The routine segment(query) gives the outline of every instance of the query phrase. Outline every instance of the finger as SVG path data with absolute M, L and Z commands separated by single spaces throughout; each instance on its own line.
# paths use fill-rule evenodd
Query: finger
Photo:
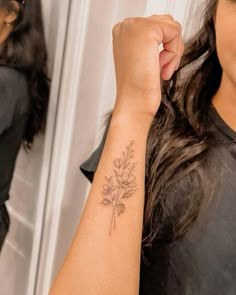
M 178 65 L 177 64 L 176 70 L 179 68 L 183 54 L 184 54 L 184 43 L 182 37 L 180 40 L 180 53 Z
M 155 31 L 154 38 L 157 41 L 158 45 L 163 42 L 163 46 L 164 50 L 160 53 L 161 59 L 160 57 L 161 65 L 162 69 L 161 76 L 164 80 L 169 80 L 171 77 L 179 61 L 179 50 L 180 42 L 179 42 L 181 31 L 179 27 L 180 26 L 174 26 L 172 25 L 174 24 L 165 22 L 166 23 L 151 23 L 152 27 Z
M 164 45 L 164 49 L 160 54 L 160 61 L 161 75 L 164 80 L 169 80 L 173 74 L 178 68 L 184 51 L 184 45 L 181 32 L 180 30 L 180 35 L 176 40 L 178 41 L 174 44 L 172 41 L 172 48 L 170 48 L 168 43 Z
M 163 68 L 167 65 L 174 62 L 177 58 L 177 55 L 172 53 L 165 50 L 163 50 L 159 55 L 160 68 L 162 69 Z M 177 64 L 176 62 L 175 67 Z
M 120 30 L 121 22 L 118 23 L 117 23 L 113 26 L 112 30 L 112 34 L 113 36 Z
M 150 19 L 155 21 L 159 21 L 161 19 L 165 20 L 174 21 L 174 19 L 172 15 L 168 14 L 158 15 L 154 14 L 148 17 L 145 18 Z
M 176 62 L 172 62 L 167 64 L 162 68 L 161 73 L 161 78 L 164 80 L 169 80 L 173 74 L 175 70 L 176 66 Z
M 176 60 L 176 64 L 174 70 L 175 71 L 177 71 L 180 65 L 181 61 L 184 51 L 184 44 L 182 38 L 180 38 L 179 41 L 179 45 L 178 56 Z
M 180 63 L 181 51 L 176 55 L 175 55 L 170 52 L 164 50 L 160 53 L 159 58 L 160 59 L 161 75 L 162 79 L 167 80 L 169 80 L 175 71 L 176 71 L 179 64 Z
M 161 73 L 164 78 L 164 80 L 168 80 L 173 74 L 175 70 L 176 71 L 180 62 L 180 60 L 182 56 L 182 39 L 180 38 L 178 38 L 178 50 L 177 48 L 176 52 L 172 52 L 168 51 L 165 49 L 160 53 L 159 58 L 160 66 L 162 73 Z
M 179 35 L 180 37 L 181 32 L 178 27 L 169 22 L 159 22 L 157 23 L 152 21 L 151 23 L 149 20 L 149 24 L 153 31 L 153 36 L 159 46 L 162 42 L 163 44 L 163 48 L 164 48 L 169 51 L 173 52 L 177 51 L 179 45 L 178 41 Z

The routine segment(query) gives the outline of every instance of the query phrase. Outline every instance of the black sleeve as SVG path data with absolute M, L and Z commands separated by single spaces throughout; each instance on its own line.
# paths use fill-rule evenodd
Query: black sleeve
M 4 131 L 0 136 L 0 206 L 4 204 L 4 202 L 8 200 L 9 196 L 9 192 L 14 171 L 16 160 L 22 141 L 22 139 L 25 128 L 27 121 L 28 117 L 27 113 L 19 119 L 9 128 Z
M 18 120 L 18 118 L 22 116 L 26 111 L 28 107 L 29 102 L 28 93 L 27 82 L 25 76 L 20 72 L 13 68 L 0 66 L 0 135 L 13 124 L 14 121 Z
M 0 255 L 5 240 L 8 232 L 9 232 L 10 224 L 10 217 L 5 204 L 4 203 L 1 207 L 0 205 Z
M 4 130 L 10 127 L 13 121 L 15 106 L 15 104 L 13 96 L 10 95 L 10 91 L 9 90 L 0 79 L 0 106 L 1 104 L 0 111 L 0 134 L 2 134 Z
M 107 136 L 109 125 L 106 128 L 101 141 L 99 145 L 93 152 L 88 159 L 83 162 L 80 166 L 80 170 L 91 183 L 93 182 L 94 174 L 96 170 L 99 163 L 100 158 L 102 153 L 105 142 Z
M 0 66 L 0 207 L 9 197 L 9 192 L 14 170 L 17 155 L 20 148 L 28 116 L 29 99 L 27 81 L 25 75 L 21 72 L 13 68 L 6 66 Z

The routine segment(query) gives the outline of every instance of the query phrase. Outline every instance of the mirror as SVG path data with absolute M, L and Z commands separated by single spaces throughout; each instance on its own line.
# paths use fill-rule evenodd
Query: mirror
M 0 257 L 0 270 L 1 294 L 11 295 L 16 294 L 33 294 L 36 281 L 36 275 L 38 264 L 42 231 L 44 210 L 46 199 L 46 194 L 53 142 L 59 91 L 67 26 L 68 13 L 69 9 L 70 1 L 41 0 L 42 17 L 47 54 L 48 58 L 47 63 L 47 74 L 50 80 L 48 109 L 47 114 L 47 124 L 44 133 L 39 133 L 35 138 L 31 149 L 26 152 L 23 146 L 19 150 L 9 192 L 10 198 L 4 203 L 10 216 L 10 229 L 5 239 L 1 233 L 4 233 L 4 219 L 0 221 L 2 231 L 0 234 L 0 238 L 4 242 Z M 18 37 L 22 31 L 22 36 L 31 42 L 31 37 L 23 35 L 24 31 L 23 23 L 28 19 L 30 12 L 30 21 L 39 32 L 43 32 L 39 26 L 40 18 L 40 0 L 29 1 L 17 0 L 15 4 L 17 9 L 20 8 L 19 25 L 23 24 L 21 29 L 18 25 Z M 17 140 L 13 133 L 14 131 L 5 132 L 0 132 L 1 156 L 0 169 L 3 169 L 3 163 L 8 167 L 13 164 L 14 160 L 12 158 L 15 152 L 13 144 Z M 21 75 L 9 91 L 16 97 L 20 91 Z M 4 4 L 9 6 L 9 1 L 1 1 L 0 13 L 4 11 Z M 40 53 L 42 54 L 44 48 L 43 43 L 43 38 L 41 37 L 38 45 L 41 49 Z M 1 66 L 3 72 L 6 72 L 14 78 L 16 74 L 9 73 L 10 69 L 6 69 Z M 13 103 L 10 96 L 8 106 L 4 106 L 9 110 Z M 7 141 L 7 135 L 11 132 L 12 136 L 12 141 Z M 2 216 L 6 220 L 6 213 L 3 208 L 1 212 Z M 3 154 L 7 152 L 9 150 L 8 162 Z M 6 24 L 6 28 L 12 29 L 13 25 Z M 9 175 L 5 174 L 6 180 L 1 181 L 8 181 Z M 41 99 L 47 100 L 46 93 Z M 30 48 L 28 54 L 34 51 Z M 2 82 L 5 76 L 1 75 Z M 3 118 L 1 111 L 0 112 L 0 118 Z M 23 108 L 22 100 L 20 107 Z M 24 50 L 25 58 L 27 52 Z M 1 107 L 3 111 L 3 106 L 1 101 Z M 42 84 L 40 87 L 42 93 Z M 44 107 L 41 103 L 40 107 Z

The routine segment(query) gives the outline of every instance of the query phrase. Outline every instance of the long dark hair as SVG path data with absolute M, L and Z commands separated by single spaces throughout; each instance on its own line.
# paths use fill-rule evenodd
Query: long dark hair
M 24 146 L 27 150 L 31 148 L 34 138 L 34 136 L 40 132 L 45 130 L 47 112 L 49 95 L 49 86 L 50 82 L 48 78 L 47 67 L 47 53 L 44 35 L 42 16 L 41 4 L 40 0 L 17 0 L 20 7 L 17 18 L 13 25 L 13 29 L 4 43 L 2 44 L 0 52 L 0 63 L 6 65 L 16 68 L 24 73 L 28 82 L 28 89 L 30 97 L 30 108 L 29 117 L 23 139 Z M 4 8 L 10 11 L 14 8 L 10 0 L 0 0 L 0 7 Z
M 183 236 L 190 228 L 199 215 L 202 205 L 209 203 L 212 182 L 207 174 L 208 154 L 215 140 L 208 114 L 211 106 L 211 101 L 220 86 L 222 75 L 222 69 L 217 55 L 214 17 L 219 0 L 208 0 L 204 12 L 204 21 L 199 31 L 185 43 L 185 52 L 182 58 L 180 66 L 170 80 L 162 83 L 162 101 L 159 109 L 152 123 L 147 142 L 145 176 L 145 201 L 142 245 L 143 249 L 151 247 L 154 239 L 158 246 L 163 246 Z M 106 115 L 106 126 L 111 121 L 112 112 Z M 175 200 L 176 193 L 181 196 L 181 200 Z M 175 191 L 181 187 L 179 193 Z
M 179 68 L 174 74 L 170 80 L 162 83 L 162 102 L 160 107 L 151 127 L 148 139 L 147 150 L 146 177 L 146 198 L 144 214 L 143 247 L 150 246 L 155 238 L 158 245 L 164 245 L 183 236 L 190 228 L 199 215 L 203 203 L 209 204 L 211 191 L 213 187 L 207 169 L 208 165 L 208 155 L 211 147 L 216 144 L 209 117 L 209 113 L 212 103 L 212 99 L 219 88 L 222 76 L 222 69 L 217 54 L 214 18 L 219 0 L 208 0 L 204 12 L 204 20 L 200 30 L 185 44 L 185 51 Z M 179 182 L 184 186 L 180 191 L 182 199 L 177 201 L 175 196 L 179 196 L 175 189 L 180 186 Z

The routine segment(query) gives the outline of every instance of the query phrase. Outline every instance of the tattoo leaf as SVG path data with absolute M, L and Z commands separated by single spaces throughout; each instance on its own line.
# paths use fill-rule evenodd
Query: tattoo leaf
M 117 169 L 121 168 L 122 164 L 123 164 L 121 159 L 119 157 L 117 160 L 116 158 L 113 162 L 116 168 L 119 168 Z
M 104 198 L 101 203 L 106 206 L 111 204 L 112 203 L 110 199 L 106 198 Z
M 128 161 L 124 167 L 125 170 L 130 164 L 130 161 L 129 163 Z
M 130 190 L 126 191 L 122 197 L 123 198 L 128 198 L 132 196 L 135 191 L 136 190 Z
M 116 208 L 117 208 L 118 215 L 122 215 L 120 214 L 124 213 L 125 209 L 125 205 L 123 203 L 119 203 Z

